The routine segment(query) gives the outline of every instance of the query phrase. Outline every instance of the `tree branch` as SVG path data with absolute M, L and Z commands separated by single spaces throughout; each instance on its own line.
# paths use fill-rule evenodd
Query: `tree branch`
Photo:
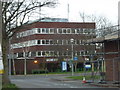
M 10 22 L 12 17 L 14 16 L 16 12 L 20 9 L 24 2 L 26 0 L 23 0 L 23 2 L 20 2 L 18 5 L 17 9 L 13 12 L 11 16 L 10 15 L 6 21 L 6 23 Z

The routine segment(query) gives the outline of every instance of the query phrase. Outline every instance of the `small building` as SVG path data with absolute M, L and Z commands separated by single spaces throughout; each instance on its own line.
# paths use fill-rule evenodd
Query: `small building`
M 90 43 L 90 42 L 95 43 L 103 43 L 103 45 L 104 45 L 102 49 L 102 53 L 104 58 L 104 61 L 103 61 L 105 65 L 105 69 L 102 71 L 105 72 L 105 80 L 108 81 L 115 81 L 120 82 L 120 33 L 119 29 L 112 29 L 112 30 L 114 31 L 108 34 L 103 37 L 96 38 L 86 41 Z M 113 27 L 118 28 L 118 26 L 113 26 L 111 27 L 114 28 Z M 111 28 L 110 26 L 109 28 Z

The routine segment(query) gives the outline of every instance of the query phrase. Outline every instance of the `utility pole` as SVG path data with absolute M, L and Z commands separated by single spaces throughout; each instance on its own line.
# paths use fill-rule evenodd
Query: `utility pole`
M 74 75 L 74 71 L 73 58 L 73 45 L 74 39 L 71 39 L 71 44 L 72 56 L 72 61 L 71 59 L 72 63 L 71 61 L 72 65 L 71 63 L 72 73 L 72 77 Z
M 69 14 L 70 12 L 69 7 L 69 3 L 68 6 L 68 23 L 69 21 Z
M 26 51 L 24 49 L 23 51 L 24 63 L 24 75 L 28 74 L 27 73 L 27 69 L 26 71 L 27 67 L 27 63 L 26 56 Z

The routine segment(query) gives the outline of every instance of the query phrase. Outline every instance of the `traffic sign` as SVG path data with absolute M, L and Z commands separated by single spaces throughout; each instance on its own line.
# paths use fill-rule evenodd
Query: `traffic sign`
M 64 62 L 63 60 L 62 64 L 62 68 L 63 72 L 65 70 L 67 70 L 67 62 Z
M 90 64 L 86 64 L 85 67 L 85 68 L 89 69 L 87 68 L 91 68 L 91 65 Z
M 74 60 L 78 60 L 78 57 L 74 57 Z

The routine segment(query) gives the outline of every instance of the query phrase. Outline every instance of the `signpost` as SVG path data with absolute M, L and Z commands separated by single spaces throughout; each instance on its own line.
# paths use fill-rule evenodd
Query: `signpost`
M 77 59 L 78 61 L 78 57 L 74 57 L 75 62 Z

